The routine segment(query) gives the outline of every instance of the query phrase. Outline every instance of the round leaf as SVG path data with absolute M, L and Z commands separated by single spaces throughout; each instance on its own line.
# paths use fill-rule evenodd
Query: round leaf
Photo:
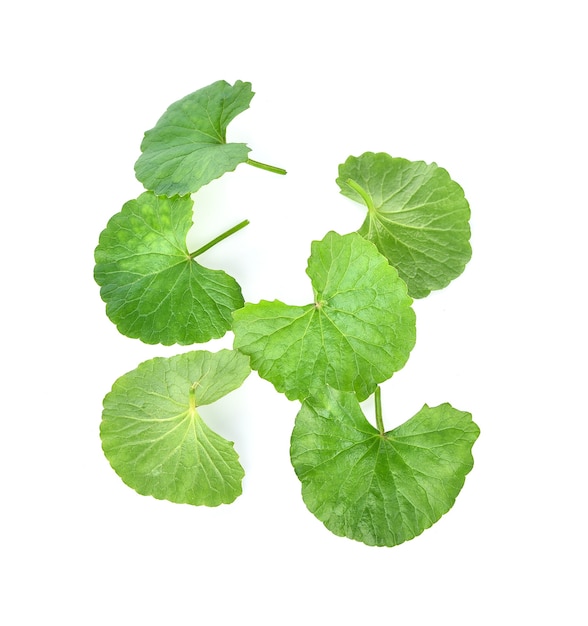
M 152 192 L 145 192 L 138 199 L 127 202 L 119 213 L 112 217 L 102 234 L 95 252 L 95 280 L 101 287 L 101 297 L 105 302 L 107 315 L 122 334 L 150 344 L 161 343 L 165 345 L 201 343 L 223 336 L 232 324 L 231 312 L 243 305 L 241 289 L 235 280 L 223 271 L 205 268 L 191 258 L 186 246 L 186 236 L 192 224 L 192 202 L 190 198 L 169 198 L 155 196 Z
M 426 405 L 412 418 L 394 430 L 382 435 L 366 420 L 354 395 L 330 389 L 319 397 L 307 399 L 297 417 L 291 440 L 291 457 L 294 468 L 302 484 L 302 496 L 308 508 L 332 532 L 370 545 L 393 546 L 413 538 L 428 528 L 452 507 L 473 464 L 471 449 L 480 432 L 469 413 L 459 411 L 446 404 L 431 408 Z
M 415 317 L 405 285 L 396 271 L 377 250 L 375 246 L 355 233 L 343 236 L 330 231 L 322 241 L 313 242 L 307 272 L 312 281 L 315 297 L 314 303 L 304 306 L 290 306 L 278 301 L 249 304 L 234 313 L 235 347 L 251 357 L 252 368 L 291 399 L 302 399 L 327 384 L 342 390 L 353 391 L 362 399 L 367 398 L 381 382 L 403 367 L 416 340 Z
M 152 190 L 158 195 L 172 196 L 176 194 L 182 196 L 195 192 L 203 186 L 227 172 L 232 171 L 241 163 L 247 161 L 250 148 L 241 143 L 226 143 L 226 130 L 229 123 L 240 113 L 247 109 L 253 96 L 250 83 L 238 81 L 232 86 L 225 81 L 219 81 L 202 88 L 172 104 L 158 121 L 154 128 L 146 132 L 141 147 L 142 153 L 135 165 L 136 176 L 148 190 Z
M 195 351 L 169 358 L 156 358 L 143 363 L 117 380 L 104 400 L 104 408 L 100 432 L 104 452 L 113 468 L 125 483 L 141 494 L 180 503 L 213 506 L 234 501 L 242 492 L 241 483 L 244 473 L 232 443 L 212 431 L 204 422 L 198 413 L 198 407 L 212 402 L 240 386 L 250 372 L 247 357 L 233 351 L 222 350 L 216 353 Z
M 462 273 L 471 256 L 469 219 L 470 209 L 461 187 L 451 179 L 447 171 L 433 163 L 413 162 L 383 153 L 374 154 L 368 152 L 359 157 L 350 157 L 339 168 L 338 184 L 342 194 L 369 207 L 367 217 L 358 232 L 375 244 L 407 283 L 409 294 L 415 298 L 426 297 L 432 290 L 441 289 Z

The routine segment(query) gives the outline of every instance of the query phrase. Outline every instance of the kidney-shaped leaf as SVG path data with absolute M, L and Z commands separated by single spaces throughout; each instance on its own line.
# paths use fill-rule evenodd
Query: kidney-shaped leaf
M 136 176 L 148 190 L 152 190 L 158 195 L 174 196 L 190 194 L 227 172 L 232 171 L 240 164 L 247 161 L 250 148 L 244 143 L 226 143 L 226 130 L 229 123 L 240 113 L 247 109 L 254 94 L 250 83 L 238 81 L 232 86 L 225 81 L 219 81 L 202 88 L 172 104 L 158 121 L 154 128 L 146 132 L 141 147 L 142 153 L 135 165 Z
M 168 358 L 156 358 L 143 363 L 117 380 L 104 400 L 104 408 L 100 432 L 104 452 L 113 468 L 125 483 L 141 494 L 180 503 L 213 506 L 234 501 L 242 492 L 241 483 L 244 473 L 232 443 L 212 431 L 204 422 L 198 412 L 198 407 L 215 401 L 240 386 L 250 372 L 248 358 L 238 352 L 222 350 L 216 353 L 195 351 Z
M 361 399 L 367 398 L 381 382 L 403 367 L 415 342 L 415 317 L 405 285 L 396 271 L 378 251 L 374 245 L 355 233 L 343 236 L 331 231 L 322 241 L 313 242 L 307 272 L 312 281 L 315 297 L 314 303 L 304 306 L 290 306 L 278 301 L 249 304 L 234 313 L 235 347 L 251 357 L 252 368 L 291 399 L 304 399 L 314 390 L 327 384 L 342 390 L 356 392 Z
M 416 298 L 426 297 L 432 290 L 441 289 L 462 273 L 471 256 L 469 219 L 470 209 L 461 187 L 451 179 L 447 171 L 433 163 L 412 162 L 402 158 L 394 158 L 385 153 L 368 153 L 356 157 L 350 157 L 339 168 L 338 184 L 342 194 L 369 207 L 367 217 L 358 232 L 374 243 L 393 265 L 407 284 L 410 295 Z
M 192 224 L 192 202 L 191 198 L 169 198 L 155 196 L 152 192 L 145 192 L 140 197 L 125 204 L 120 212 L 111 218 L 101 235 L 95 253 L 95 280 L 101 287 L 101 297 L 106 303 L 106 313 L 122 334 L 150 344 L 161 343 L 165 345 L 202 343 L 224 335 L 232 323 L 231 312 L 243 305 L 241 289 L 235 280 L 223 271 L 205 268 L 191 258 L 186 246 L 186 236 Z
M 393 546 L 413 538 L 428 528 L 452 507 L 473 464 L 471 449 L 480 432 L 469 414 L 455 409 L 448 404 L 431 408 L 426 405 L 412 418 L 394 430 L 381 435 L 366 419 L 354 395 L 330 389 L 319 396 L 307 399 L 297 417 L 291 440 L 291 457 L 294 468 L 302 484 L 303 499 L 310 511 L 332 532 L 370 545 Z

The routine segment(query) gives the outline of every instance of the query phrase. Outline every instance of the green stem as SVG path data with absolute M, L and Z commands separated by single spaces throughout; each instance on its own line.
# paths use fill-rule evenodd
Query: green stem
M 246 219 L 223 233 L 212 240 L 194 252 L 190 254 L 190 258 L 193 259 L 198 256 L 202 254 L 211 248 L 218 243 L 247 226 L 250 222 Z
M 252 166 L 268 171 L 282 175 L 284 175 L 287 173 L 284 169 L 274 166 L 269 165 L 256 161 L 252 159 L 247 159 L 246 163 Z
M 384 435 L 385 433 L 382 415 L 381 395 L 381 391 L 379 385 L 375 392 L 375 402 L 376 418 L 376 422 L 380 435 Z
M 369 211 L 374 211 L 375 209 L 371 196 L 361 187 L 358 183 L 351 179 L 347 179 L 346 182 L 349 186 L 361 196 Z
M 196 405 L 195 390 L 198 383 L 194 382 L 191 386 L 189 392 L 189 409 L 191 414 L 195 413 Z

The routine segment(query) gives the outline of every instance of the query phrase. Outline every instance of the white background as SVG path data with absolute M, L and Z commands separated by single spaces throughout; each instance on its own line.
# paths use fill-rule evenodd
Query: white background
M 2 84 L 1 113 L 3 398 L 0 427 L 2 622 L 8 625 L 251 624 L 586 624 L 586 419 L 586 192 L 587 172 L 586 23 L 581 2 L 418 2 L 173 2 L 119 2 L 19 2 L 2 9 Z M 98 433 L 102 399 L 117 377 L 153 356 L 175 354 L 188 348 L 148 346 L 120 335 L 106 317 L 92 273 L 94 247 L 109 217 L 143 190 L 132 172 L 143 134 L 173 101 L 218 79 L 251 81 L 256 94 L 249 109 L 229 126 L 228 140 L 248 142 L 252 158 L 287 168 L 284 178 L 243 165 L 197 194 L 197 243 L 247 217 L 251 225 L 200 259 L 210 266 L 225 268 L 240 281 L 247 301 L 278 298 L 293 304 L 308 303 L 312 291 L 304 272 L 311 242 L 332 229 L 345 233 L 358 227 L 365 212 L 337 192 L 337 166 L 349 156 L 376 150 L 444 166 L 463 187 L 471 204 L 473 257 L 464 274 L 446 289 L 416 303 L 418 342 L 405 369 L 383 386 L 385 421 L 389 429 L 406 420 L 424 404 L 450 403 L 473 414 L 483 433 L 474 448 L 475 465 L 453 509 L 422 536 L 392 549 L 374 548 L 332 535 L 305 509 L 287 451 L 296 407 L 254 374 L 241 389 L 205 413 L 209 423 L 235 442 L 247 473 L 243 494 L 233 505 L 210 509 L 177 505 L 138 495 L 121 482 L 102 455 Z M 211 344 L 212 350 L 232 344 L 229 336 Z

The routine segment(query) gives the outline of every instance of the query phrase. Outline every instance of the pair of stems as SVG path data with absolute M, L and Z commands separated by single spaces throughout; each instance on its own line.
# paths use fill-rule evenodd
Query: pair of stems
M 243 221 L 224 232 L 194 252 L 190 254 L 190 258 L 193 259 L 202 254 L 223 240 L 242 229 L 250 223 L 248 219 Z M 363 188 L 351 179 L 347 179 L 347 184 L 361 195 L 370 211 L 375 210 L 371 198 Z M 256 161 L 252 159 L 247 159 L 246 163 L 252 166 L 268 171 L 282 175 L 288 173 L 284 169 Z M 380 422 L 381 420 L 381 406 L 379 398 L 379 389 L 378 387 L 376 399 L 376 410 L 378 411 L 378 405 L 380 405 Z
M 203 246 L 190 254 L 190 260 L 202 254 L 220 242 L 239 231 L 250 223 L 249 220 L 246 219 L 219 235 Z M 287 173 L 284 169 L 274 166 L 265 164 L 251 159 L 247 159 L 246 163 L 257 168 L 283 175 Z

